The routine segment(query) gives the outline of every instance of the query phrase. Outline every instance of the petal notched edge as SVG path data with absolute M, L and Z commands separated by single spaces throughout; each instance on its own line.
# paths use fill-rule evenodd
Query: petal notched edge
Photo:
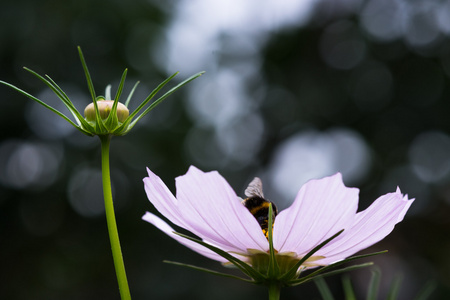
M 342 235 L 320 250 L 316 254 L 326 256 L 326 260 L 320 262 L 328 264 L 343 259 L 384 239 L 394 228 L 397 223 L 403 220 L 404 216 L 414 200 L 407 197 L 401 194 L 400 189 L 393 193 L 389 193 L 380 197 L 376 200 L 365 210 L 356 214 L 354 223 L 350 227 L 346 229 Z
M 148 175 L 149 176 L 143 179 L 145 191 L 149 200 L 155 207 L 159 212 L 173 223 L 178 226 L 185 228 L 185 223 L 179 211 L 177 199 L 173 195 L 161 179 L 155 174 L 147 168 Z
M 304 184 L 299 191 L 292 205 L 277 216 L 274 228 L 274 247 L 279 251 L 293 251 L 303 256 L 316 246 L 342 229 L 349 227 L 352 223 L 357 210 L 358 202 L 359 189 L 346 187 L 343 182 L 341 173 L 320 179 L 311 180 Z
M 251 214 L 241 203 L 237 195 L 225 179 L 216 171 L 204 172 L 193 166 L 191 166 L 185 175 L 176 178 L 177 198 L 179 202 L 179 209 L 183 212 L 184 218 L 191 231 L 205 240 L 217 245 L 227 251 L 232 251 L 240 253 L 245 253 L 247 248 L 258 249 L 264 251 L 268 251 L 268 243 L 259 225 L 256 220 Z

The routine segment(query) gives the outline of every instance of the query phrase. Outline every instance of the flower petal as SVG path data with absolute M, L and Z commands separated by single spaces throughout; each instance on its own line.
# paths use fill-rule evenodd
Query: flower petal
M 186 224 L 192 232 L 206 241 L 216 245 L 226 251 L 233 251 L 239 253 L 246 253 L 248 248 L 264 251 L 269 249 L 268 243 L 257 221 L 245 207 L 241 204 L 239 199 L 233 190 L 224 178 L 216 171 L 204 173 L 191 165 L 186 175 L 176 178 L 177 195 L 179 210 L 183 214 L 183 218 Z
M 170 191 L 160 178 L 152 172 L 147 168 L 148 177 L 144 178 L 144 186 L 147 196 L 150 201 L 162 215 L 169 219 L 174 224 L 183 228 L 186 228 L 182 217 L 179 212 L 177 200 Z
M 198 253 L 204 256 L 217 261 L 224 263 L 228 262 L 227 260 L 213 252 L 201 245 L 175 234 L 175 230 L 171 228 L 168 224 L 158 217 L 151 213 L 147 212 L 142 218 L 142 219 L 152 224 L 159 229 L 169 236 L 185 246 Z
M 356 215 L 354 223 L 340 235 L 337 239 L 332 241 L 322 249 L 317 252 L 317 255 L 322 255 L 327 258 L 318 262 L 327 264 L 344 259 L 349 256 L 380 241 L 389 234 L 397 223 L 401 221 L 412 203 L 414 199 L 408 200 L 407 195 L 403 196 L 398 188 L 396 192 L 387 194 L 380 197 L 365 210 L 360 212 Z
M 353 188 L 347 188 L 343 183 L 341 173 L 335 175 L 316 180 L 312 180 L 303 185 L 298 194 L 293 204 L 288 208 L 279 213 L 275 220 L 274 229 L 274 247 L 280 252 L 295 252 L 298 254 L 305 254 L 311 250 L 321 242 L 341 230 L 351 225 L 357 210 L 359 189 Z

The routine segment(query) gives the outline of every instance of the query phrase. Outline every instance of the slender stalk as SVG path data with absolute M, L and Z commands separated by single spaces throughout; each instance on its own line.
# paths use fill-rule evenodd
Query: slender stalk
M 130 300 L 131 298 L 122 255 L 118 232 L 116 222 L 113 203 L 111 185 L 110 174 L 109 159 L 110 135 L 100 135 L 101 145 L 102 167 L 102 177 L 105 207 L 106 217 L 112 252 L 119 289 L 122 300 Z
M 280 298 L 280 293 L 281 289 L 278 283 L 276 282 L 274 282 L 269 284 L 269 300 L 279 300 Z

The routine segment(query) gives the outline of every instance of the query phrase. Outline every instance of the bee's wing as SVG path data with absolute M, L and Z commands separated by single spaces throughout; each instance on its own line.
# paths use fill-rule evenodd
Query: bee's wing
M 248 197 L 258 196 L 259 197 L 264 198 L 262 187 L 262 183 L 260 179 L 261 178 L 255 177 L 250 183 L 246 189 L 245 191 L 245 195 Z

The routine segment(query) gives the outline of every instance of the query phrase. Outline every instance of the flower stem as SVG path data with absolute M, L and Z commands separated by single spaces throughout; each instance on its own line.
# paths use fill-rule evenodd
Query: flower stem
M 112 252 L 119 289 L 122 300 L 130 300 L 131 298 L 122 255 L 118 232 L 116 222 L 113 203 L 110 177 L 109 156 L 109 151 L 111 136 L 109 135 L 100 135 L 101 145 L 102 167 L 102 178 L 104 197 L 106 217 Z
M 272 282 L 274 283 L 270 283 L 268 287 L 269 287 L 269 300 L 279 300 L 280 298 L 280 293 L 281 289 L 279 284 L 276 282 Z

